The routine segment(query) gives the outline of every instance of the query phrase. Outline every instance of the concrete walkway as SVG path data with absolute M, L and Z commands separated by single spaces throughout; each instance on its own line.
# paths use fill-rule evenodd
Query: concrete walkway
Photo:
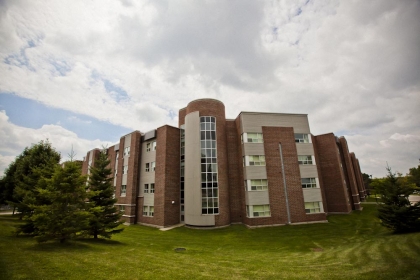
M 166 231 L 170 230 L 174 228 L 185 226 L 185 224 L 181 223 L 170 227 L 160 228 L 161 231 Z

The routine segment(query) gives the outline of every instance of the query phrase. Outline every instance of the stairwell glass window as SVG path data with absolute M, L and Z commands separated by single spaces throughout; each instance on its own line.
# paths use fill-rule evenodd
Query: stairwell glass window
M 301 178 L 301 182 L 302 188 L 317 188 L 317 185 L 316 178 Z
M 311 165 L 313 164 L 312 157 L 313 156 L 309 155 L 304 156 L 300 155 L 299 157 L 298 155 L 298 160 L 299 164 L 306 165 Z
M 123 166 L 123 174 L 127 174 L 128 172 L 128 165 L 124 165 L 126 166 Z
M 126 147 L 125 149 L 124 147 L 124 156 L 126 156 L 130 154 L 130 147 Z
M 309 136 L 309 134 L 294 134 L 295 138 L 295 142 L 298 143 L 310 143 Z
M 151 162 L 150 169 L 151 167 L 151 172 L 154 172 L 155 171 L 156 163 L 155 162 Z

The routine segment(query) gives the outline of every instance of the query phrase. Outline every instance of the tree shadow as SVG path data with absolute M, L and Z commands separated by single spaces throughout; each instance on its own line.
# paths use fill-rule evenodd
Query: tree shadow
M 73 241 L 75 241 L 80 243 L 93 244 L 101 244 L 118 246 L 121 245 L 125 245 L 125 244 L 118 241 L 102 238 L 95 239 L 93 238 L 78 238 Z

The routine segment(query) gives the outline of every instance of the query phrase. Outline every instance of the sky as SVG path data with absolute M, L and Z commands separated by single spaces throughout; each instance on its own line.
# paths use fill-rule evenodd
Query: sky
M 201 98 L 215 98 L 225 103 L 227 118 L 236 118 L 241 111 L 251 111 L 308 114 L 311 131 L 314 135 L 329 133 L 346 137 L 350 149 L 359 159 L 362 172 L 378 177 L 385 177 L 387 164 L 394 170 L 404 174 L 418 165 L 420 155 L 420 0 L 322 1 L 257 1 L 253 0 L 205 1 L 177 1 L 85 0 L 60 1 L 0 0 L 0 174 L 28 146 L 47 138 L 66 160 L 72 148 L 80 160 L 89 150 L 117 143 L 120 137 L 135 130 L 146 132 L 166 124 L 177 126 L 179 109 L 185 107 L 190 101 Z

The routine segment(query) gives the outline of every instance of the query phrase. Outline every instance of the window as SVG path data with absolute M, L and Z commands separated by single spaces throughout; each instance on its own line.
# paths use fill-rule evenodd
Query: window
M 204 116 L 200 118 L 200 134 L 201 156 L 201 175 L 202 207 L 202 214 L 208 215 L 207 214 L 213 215 L 219 213 L 218 198 L 218 178 L 217 151 L 216 128 L 216 117 Z
M 119 205 L 119 211 L 123 213 L 125 212 L 125 206 L 123 205 Z
M 128 172 L 128 165 L 124 165 L 126 166 L 123 166 L 123 174 L 127 174 Z
M 119 151 L 116 151 L 116 160 L 120 159 L 119 158 Z
M 270 207 L 267 203 L 266 205 L 247 205 L 247 216 L 250 217 L 267 217 L 271 216 Z
M 156 184 L 152 183 L 150 185 L 150 193 L 154 193 L 155 189 L 155 185 Z
M 155 170 L 155 164 L 156 166 L 155 162 L 151 162 L 151 172 L 154 172 Z
M 247 137 L 246 135 L 247 141 L 249 143 L 263 143 L 263 137 L 262 133 L 247 133 Z
M 125 149 L 124 147 L 124 156 L 126 156 L 130 154 L 130 147 L 126 147 Z
M 301 182 L 302 188 L 317 188 L 317 185 L 316 178 L 301 178 Z
M 249 180 L 245 181 L 246 190 L 249 191 L 261 191 L 268 190 L 268 183 L 267 179 L 252 179 L 254 180 Z
M 145 165 L 145 172 L 149 172 L 150 170 L 150 165 L 151 164 L 147 163 Z
M 249 162 L 249 166 L 265 166 L 266 164 L 265 160 L 265 156 L 263 155 L 250 155 L 252 156 L 248 156 Z
M 121 188 L 121 197 L 125 197 L 126 195 L 126 185 L 122 185 Z
M 310 143 L 309 138 L 309 134 L 294 134 L 295 138 L 295 142 L 298 143 Z
M 323 202 L 305 202 L 305 212 L 308 213 L 319 213 L 323 211 L 322 209 L 321 211 L 322 203 Z
M 145 184 L 144 187 L 144 193 L 149 193 L 149 184 Z
M 153 217 L 154 215 L 154 206 L 143 206 L 143 216 L 148 216 Z
M 306 165 L 311 165 L 313 164 L 312 157 L 313 156 L 308 155 L 306 156 L 298 156 L 298 160 L 299 164 Z
M 157 150 L 156 149 L 156 141 L 153 141 L 146 144 L 146 151 L 148 152 Z

